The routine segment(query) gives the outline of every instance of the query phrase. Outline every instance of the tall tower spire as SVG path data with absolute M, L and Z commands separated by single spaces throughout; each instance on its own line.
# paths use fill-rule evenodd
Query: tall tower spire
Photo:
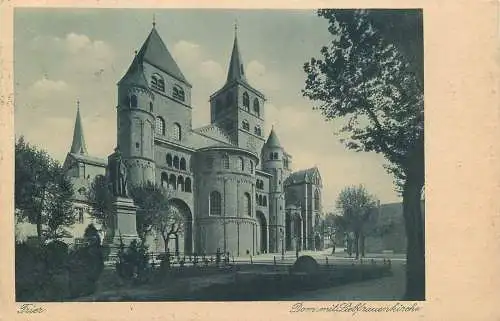
M 73 138 L 72 144 L 70 152 L 73 153 L 78 154 L 82 154 L 86 155 L 87 154 L 87 150 L 84 137 L 82 123 L 80 113 L 80 103 L 78 99 L 77 102 L 77 111 L 74 129 Z
M 238 29 L 237 23 L 235 23 L 234 40 L 233 46 L 227 78 L 227 84 L 233 81 L 242 80 L 247 81 L 244 73 L 243 62 L 239 51 L 237 37 L 237 27 Z

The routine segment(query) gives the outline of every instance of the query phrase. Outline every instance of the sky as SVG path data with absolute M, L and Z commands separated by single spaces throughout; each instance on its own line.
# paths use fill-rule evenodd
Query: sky
M 116 84 L 124 74 L 132 60 L 135 50 L 139 49 L 151 30 L 154 16 L 157 30 L 185 76 L 192 85 L 193 127 L 200 127 L 209 123 L 209 96 L 224 85 L 233 42 L 235 21 L 238 26 L 238 42 L 249 84 L 266 94 L 265 114 L 267 135 L 273 125 L 283 147 L 293 156 L 292 169 L 297 170 L 318 166 L 323 182 L 323 204 L 325 211 L 333 210 L 338 193 L 346 186 L 362 184 L 382 203 L 399 202 L 400 198 L 394 190 L 392 177 L 383 168 L 385 161 L 381 154 L 348 151 L 334 134 L 339 122 L 326 122 L 318 111 L 313 110 L 313 103 L 300 95 L 306 80 L 302 65 L 312 57 L 320 57 L 320 48 L 328 44 L 332 36 L 328 31 L 326 21 L 310 10 L 235 10 L 201 9 L 50 9 L 16 8 L 14 18 L 14 52 L 15 128 L 16 138 L 23 134 L 27 141 L 44 149 L 52 156 L 62 162 L 70 149 L 76 112 L 76 101 L 79 100 L 86 143 L 89 154 L 104 158 L 111 153 L 116 143 Z

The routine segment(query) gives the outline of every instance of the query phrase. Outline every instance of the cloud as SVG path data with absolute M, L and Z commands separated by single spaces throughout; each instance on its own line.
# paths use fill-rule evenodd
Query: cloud
M 183 40 L 179 40 L 173 47 L 172 54 L 176 58 L 177 62 L 181 62 L 187 64 L 194 63 L 192 62 L 199 63 L 201 55 L 201 49 L 199 45 L 194 43 Z
M 273 72 L 268 70 L 264 64 L 256 60 L 251 60 L 248 64 L 246 68 L 246 73 L 247 77 L 251 84 L 263 90 L 271 91 L 275 91 L 280 89 L 280 78 L 277 72 Z
M 218 63 L 212 60 L 207 60 L 200 63 L 200 72 L 202 77 L 207 79 L 211 81 L 213 85 L 220 85 L 224 80 L 224 71 L 221 65 Z
M 36 92 L 36 93 L 47 94 L 55 91 L 56 92 L 67 90 L 69 86 L 68 85 L 65 81 L 59 80 L 56 81 L 50 80 L 46 78 L 42 78 L 42 79 L 36 81 L 32 86 L 32 90 Z

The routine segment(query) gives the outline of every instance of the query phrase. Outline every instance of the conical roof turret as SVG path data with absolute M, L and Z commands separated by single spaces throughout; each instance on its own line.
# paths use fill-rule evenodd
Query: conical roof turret
M 282 148 L 282 147 L 275 131 L 273 126 L 266 142 L 264 146 L 267 147 L 271 147 Z

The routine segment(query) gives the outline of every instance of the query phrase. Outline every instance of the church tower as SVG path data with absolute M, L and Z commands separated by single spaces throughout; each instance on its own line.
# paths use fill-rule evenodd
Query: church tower
M 237 28 L 235 25 L 235 31 L 233 47 L 230 60 L 226 82 L 222 88 L 210 97 L 211 115 L 211 123 L 215 124 L 225 131 L 236 145 L 242 148 L 251 150 L 259 154 L 264 143 L 263 131 L 264 125 L 264 112 L 263 107 L 265 100 L 265 96 L 259 91 L 251 86 L 246 79 L 243 63 L 238 45 L 237 32 Z
M 261 157 L 262 163 L 262 169 L 273 176 L 270 181 L 269 194 L 269 248 L 271 252 L 281 252 L 285 242 L 285 201 L 283 185 L 284 175 L 284 167 L 283 158 L 286 156 L 273 127 L 267 140 L 262 149 Z
M 153 113 L 154 96 L 144 76 L 143 67 L 137 54 L 123 78 L 119 81 L 118 86 L 117 127 L 117 146 L 121 152 L 125 163 L 128 169 L 128 177 L 129 185 L 141 184 L 148 181 L 154 182 L 155 165 L 154 162 L 154 131 L 155 117 Z

